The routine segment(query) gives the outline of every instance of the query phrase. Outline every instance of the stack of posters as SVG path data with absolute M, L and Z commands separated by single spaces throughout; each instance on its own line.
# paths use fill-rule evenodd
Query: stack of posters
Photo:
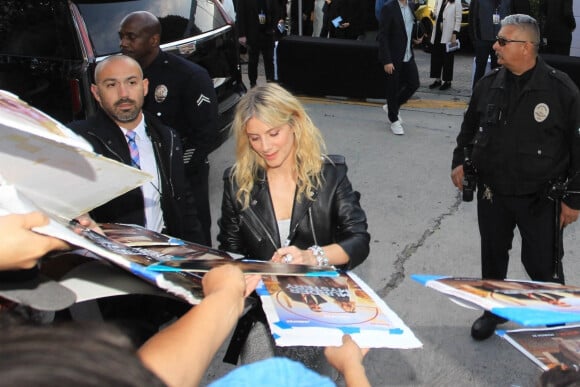
M 120 255 L 125 255 L 127 259 L 146 268 L 150 276 L 159 273 L 178 273 L 183 275 L 206 272 L 216 267 L 228 264 L 237 265 L 245 274 L 282 274 L 290 276 L 323 276 L 334 277 L 339 275 L 335 268 L 331 266 L 316 266 L 276 263 L 265 261 L 234 259 L 226 252 L 152 231 L 136 225 L 116 224 L 100 224 L 107 238 L 86 229 L 82 231 L 84 236 L 100 246 L 116 252 Z
M 16 193 L 0 193 L 0 206 L 10 211 L 6 206 L 18 207 L 19 203 L 18 197 L 23 197 L 37 207 L 52 215 L 72 219 L 93 209 L 151 180 L 152 176 L 142 171 L 104 157 L 93 152 L 89 143 L 61 124 L 40 111 L 31 107 L 14 95 L 0 89 L 0 188 L 4 191 L 16 190 Z
M 420 348 L 422 344 L 398 316 L 357 276 L 351 272 L 346 272 L 335 278 L 317 277 L 263 276 L 263 283 L 257 290 L 273 336 L 277 346 L 340 346 L 343 334 L 350 334 L 359 346 L 369 348 Z
M 495 280 L 425 275 L 412 275 L 411 278 L 424 285 L 444 294 L 462 306 L 483 309 L 524 326 L 532 326 L 562 324 L 580 321 L 580 287 L 544 282 L 513 280 Z
M 557 366 L 564 368 L 580 369 L 580 324 L 560 327 L 537 329 L 501 330 L 497 330 L 496 334 L 506 340 L 543 370 L 547 370 Z

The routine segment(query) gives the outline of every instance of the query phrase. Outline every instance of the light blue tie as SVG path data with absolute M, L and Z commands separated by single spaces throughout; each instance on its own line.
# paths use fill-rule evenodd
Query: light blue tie
M 133 167 L 140 168 L 140 163 L 139 152 L 138 147 L 135 140 L 136 134 L 134 131 L 128 131 L 126 134 L 128 146 L 129 146 L 131 160 L 131 164 Z

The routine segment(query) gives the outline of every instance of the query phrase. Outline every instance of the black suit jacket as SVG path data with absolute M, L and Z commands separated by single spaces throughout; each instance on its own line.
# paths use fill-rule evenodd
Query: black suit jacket
M 170 235 L 190 241 L 200 243 L 204 241 L 194 204 L 194 199 L 186 185 L 183 164 L 183 157 L 180 139 L 170 128 L 164 125 L 152 115 L 144 112 L 147 133 L 152 142 L 162 187 L 161 204 L 166 231 Z M 125 137 L 117 124 L 108 117 L 103 111 L 99 110 L 96 115 L 86 120 L 72 122 L 68 126 L 84 138 L 92 145 L 95 152 L 131 166 L 130 152 Z M 136 188 L 114 199 L 91 211 L 91 215 L 95 221 L 102 223 L 123 223 L 145 225 L 144 201 L 141 188 Z
M 266 8 L 265 12 L 266 16 L 266 29 L 262 32 L 260 32 L 258 0 L 239 0 L 237 8 L 236 21 L 239 37 L 246 37 L 247 44 L 251 46 L 256 44 L 258 37 L 260 33 L 265 34 L 268 36 L 274 37 L 274 30 L 276 27 L 278 20 L 282 19 L 282 14 L 279 9 L 278 4 L 278 0 L 265 0 Z
M 402 14 L 398 0 L 390 0 L 382 7 L 379 22 L 379 32 L 377 38 L 379 45 L 379 61 L 384 65 L 392 63 L 397 67 L 403 62 L 408 39 Z M 409 0 L 408 4 L 411 10 L 415 9 L 414 2 Z M 414 12 L 412 12 L 414 20 L 415 20 Z M 411 48 L 412 51 L 412 43 Z

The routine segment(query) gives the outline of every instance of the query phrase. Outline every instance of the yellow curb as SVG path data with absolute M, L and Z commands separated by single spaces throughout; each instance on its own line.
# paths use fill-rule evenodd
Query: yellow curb
M 414 108 L 437 109 L 465 109 L 467 106 L 467 102 L 463 101 L 440 100 L 424 99 L 411 99 L 403 106 Z M 333 104 L 342 104 L 366 106 L 382 106 L 382 104 L 380 103 L 364 101 L 365 100 L 348 99 L 311 97 L 305 96 L 299 96 L 298 98 L 305 103 L 315 103 L 332 105 Z

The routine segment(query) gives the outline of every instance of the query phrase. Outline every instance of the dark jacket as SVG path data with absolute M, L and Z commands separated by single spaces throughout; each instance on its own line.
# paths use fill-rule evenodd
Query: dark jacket
M 192 157 L 186 165 L 186 172 L 195 170 L 200 164 L 205 163 L 208 154 L 219 145 L 218 118 L 218 102 L 214 87 L 213 82 L 206 69 L 181 57 L 161 51 L 156 58 L 144 71 L 144 77 L 149 79 L 149 90 L 143 109 L 151 113 L 179 134 L 185 149 L 196 149 Z
M 343 248 L 350 258 L 347 268 L 353 268 L 363 262 L 369 254 L 369 246 L 370 236 L 367 230 L 366 216 L 359 203 L 359 194 L 353 190 L 350 182 L 347 177 L 347 168 L 343 156 L 329 156 L 330 160 L 326 161 L 323 168 L 324 183 L 322 189 L 316 192 L 314 202 L 304 198 L 299 202 L 294 200 L 290 229 L 290 244 L 304 250 L 315 244 L 322 246 L 337 243 Z M 220 228 L 218 239 L 220 249 L 241 254 L 254 259 L 269 260 L 277 249 L 281 247 L 277 223 L 267 183 L 265 171 L 261 171 L 261 177 L 256 183 L 251 193 L 250 206 L 243 211 L 235 196 L 238 188 L 230 177 L 231 167 L 224 172 L 224 190 L 222 204 L 222 216 L 218 223 Z
M 531 9 L 530 0 L 512 0 L 512 14 L 522 14 L 531 15 Z
M 260 35 L 274 39 L 274 31 L 279 20 L 283 18 L 283 14 L 278 7 L 278 0 L 264 0 L 266 7 L 265 13 L 266 17 L 266 22 L 263 28 L 260 28 L 259 19 L 260 10 L 258 4 L 258 0 L 240 0 L 238 4 L 238 8 L 236 16 L 236 23 L 239 37 L 246 37 L 247 44 L 251 46 L 256 44 Z
M 172 130 L 161 123 L 154 117 L 145 112 L 146 130 L 152 142 L 162 187 L 161 204 L 167 234 L 193 242 L 202 241 L 201 229 L 196 215 L 193 198 L 186 194 L 186 184 L 183 168 L 181 143 L 178 137 Z M 84 138 L 92 145 L 95 152 L 128 165 L 132 165 L 128 145 L 123 133 L 116 123 L 109 118 L 101 109 L 96 115 L 86 120 L 73 122 L 68 126 Z M 91 211 L 91 216 L 98 222 L 104 222 L 135 224 L 145 226 L 145 218 L 143 196 L 141 189 L 136 188 L 119 197 L 114 199 Z
M 573 12 L 573 0 L 544 0 L 540 2 L 540 13 L 545 18 L 543 22 L 543 34 L 548 40 L 548 46 L 550 41 L 563 42 L 569 45 L 572 39 L 572 31 L 576 28 L 576 24 Z
M 464 147 L 473 147 L 472 159 L 477 169 L 479 182 L 489 185 L 495 193 L 507 195 L 524 195 L 538 193 L 545 189 L 548 181 L 559 178 L 574 177 L 569 188 L 576 190 L 580 189 L 580 140 L 580 99 L 579 90 L 566 74 L 547 65 L 542 58 L 538 56 L 536 67 L 531 70 L 530 77 L 519 94 L 508 97 L 508 70 L 501 68 L 495 69 L 482 78 L 476 85 L 457 139 L 457 148 L 454 150 L 452 168 L 462 164 Z M 580 198 L 576 195 L 564 200 L 571 208 L 580 209 Z M 511 107 L 507 101 L 513 101 Z
M 500 28 L 500 24 L 493 24 L 493 15 L 496 11 L 495 0 L 472 0 L 470 3 L 468 18 L 470 39 L 473 43 L 477 40 L 486 41 L 493 41 L 495 40 Z M 514 13 L 514 6 L 511 0 L 500 0 L 497 9 L 501 19 L 513 13 Z M 518 10 L 522 5 L 518 3 Z
M 332 6 L 330 8 L 330 22 L 329 26 L 330 32 L 330 36 L 333 37 L 345 39 L 356 39 L 364 33 L 364 5 L 362 0 L 333 0 Z M 344 29 L 337 28 L 332 24 L 332 20 L 340 16 L 342 18 L 342 22 L 349 22 L 349 27 Z
M 393 63 L 396 69 L 403 62 L 408 40 L 403 17 L 400 8 L 398 0 L 389 0 L 381 9 L 379 24 L 379 32 L 377 38 L 379 45 L 379 60 L 382 65 Z M 411 10 L 415 9 L 413 1 L 409 1 L 408 4 Z M 411 42 L 411 51 L 413 46 Z M 412 12 L 415 20 L 414 12 Z M 414 27 L 414 34 L 416 28 Z

